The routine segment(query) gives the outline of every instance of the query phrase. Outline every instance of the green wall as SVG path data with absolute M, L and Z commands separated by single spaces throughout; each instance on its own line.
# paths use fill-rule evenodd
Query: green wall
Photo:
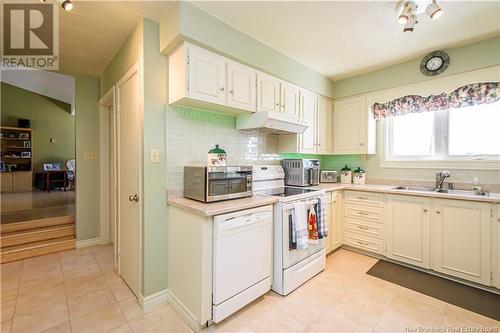
M 168 13 L 160 19 L 160 50 L 166 55 L 183 40 L 191 41 L 219 53 L 257 68 L 263 71 L 298 85 L 326 96 L 333 96 L 333 81 L 280 52 L 260 42 L 248 35 L 223 22 L 189 3 L 183 1 L 174 3 Z
M 99 152 L 99 92 L 100 82 L 98 77 L 91 76 L 75 75 L 76 88 L 76 138 L 77 174 L 76 219 L 77 217 L 77 239 L 82 240 L 95 238 L 99 236 L 100 197 L 99 192 L 99 178 L 100 174 L 99 169 L 99 154 L 96 160 L 84 160 L 84 152 Z
M 70 114 L 71 110 L 71 105 L 36 93 L 1 82 L 1 124 L 5 126 L 10 126 L 17 127 L 17 122 L 18 118 L 30 119 L 33 138 L 32 143 L 33 173 L 41 171 L 43 167 L 43 163 L 48 163 L 56 162 L 65 164 L 67 160 L 75 158 L 75 117 Z M 50 143 L 51 138 L 57 139 L 55 143 Z
M 142 37 L 142 25 L 140 22 L 128 37 L 100 75 L 100 95 L 103 96 L 118 80 L 124 76 L 127 72 L 139 59 L 141 51 Z
M 339 98 L 379 90 L 401 86 L 431 79 L 420 72 L 419 66 L 422 56 L 415 59 L 395 65 L 386 67 L 378 70 L 344 79 L 334 83 L 334 89 L 333 98 Z M 500 35 L 483 41 L 466 45 L 461 47 L 446 49 L 444 50 L 450 55 L 450 64 L 448 68 L 440 77 L 461 73 L 486 67 L 498 64 L 500 63 Z

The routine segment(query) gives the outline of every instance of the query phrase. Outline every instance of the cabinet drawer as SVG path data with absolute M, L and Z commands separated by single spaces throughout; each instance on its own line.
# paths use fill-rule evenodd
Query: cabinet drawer
M 353 191 L 346 191 L 344 195 L 344 199 L 346 203 L 351 203 L 367 205 L 381 207 L 383 207 L 384 203 L 384 194 L 380 193 L 365 192 Z
M 345 221 L 345 230 L 348 232 L 353 232 L 362 234 L 371 237 L 383 238 L 384 233 L 383 230 L 383 224 L 364 221 L 356 219 L 346 218 Z
M 355 218 L 382 224 L 384 220 L 383 217 L 383 209 L 373 207 L 357 205 L 349 204 L 345 204 L 344 215 L 347 218 Z
M 384 250 L 383 240 L 371 237 L 356 234 L 349 232 L 345 232 L 345 244 L 354 247 L 362 249 L 368 251 L 376 253 L 383 254 Z

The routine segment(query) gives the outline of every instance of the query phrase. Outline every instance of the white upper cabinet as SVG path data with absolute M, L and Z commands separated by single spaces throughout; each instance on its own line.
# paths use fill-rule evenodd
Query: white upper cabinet
M 227 79 L 228 92 L 227 97 L 227 106 L 233 107 L 250 111 L 256 111 L 256 84 L 257 72 L 253 69 L 247 66 L 242 65 L 232 61 L 229 61 L 227 65 L 228 78 Z
M 484 203 L 452 200 L 437 199 L 433 201 L 431 253 L 433 270 L 485 285 L 491 285 L 491 229 L 490 204 Z
M 333 132 L 334 154 L 375 154 L 375 121 L 366 104 L 366 98 L 363 96 L 338 101 L 334 103 Z
M 268 111 L 279 112 L 281 111 L 280 104 L 280 81 L 272 76 L 265 74 L 261 72 L 257 72 L 257 111 Z
M 301 90 L 300 93 L 300 114 L 301 118 L 309 122 L 310 126 L 299 136 L 300 148 L 299 148 L 301 153 L 309 153 L 313 154 L 316 152 L 317 142 L 317 136 L 316 132 L 317 130 L 317 106 L 318 96 L 312 93 Z
M 189 47 L 189 82 L 189 97 L 198 100 L 216 104 L 226 104 L 226 62 L 224 58 L 218 55 L 200 48 L 194 47 Z
M 320 96 L 318 97 L 317 120 L 317 154 L 333 154 L 333 101 L 324 97 Z
M 431 200 L 428 198 L 415 197 L 411 196 L 392 195 L 388 196 L 386 214 L 387 221 L 387 235 L 386 239 L 387 249 L 387 257 L 396 260 L 429 269 L 430 267 L 430 232 L 431 210 Z
M 300 88 L 285 82 L 281 82 L 280 87 L 280 96 L 281 112 L 294 115 L 300 118 Z

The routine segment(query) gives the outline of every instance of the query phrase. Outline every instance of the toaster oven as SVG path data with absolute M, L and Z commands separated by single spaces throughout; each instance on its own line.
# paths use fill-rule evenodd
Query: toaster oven
M 322 170 L 320 173 L 320 182 L 323 183 L 337 183 L 337 171 L 333 170 Z

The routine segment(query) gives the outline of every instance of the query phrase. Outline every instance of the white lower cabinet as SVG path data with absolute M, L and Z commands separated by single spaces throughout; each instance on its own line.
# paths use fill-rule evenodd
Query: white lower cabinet
M 417 266 L 430 269 L 430 234 L 431 214 L 430 212 L 431 200 L 427 198 L 397 195 L 388 195 L 387 200 L 386 216 L 387 234 L 386 241 L 387 249 L 386 254 L 389 258 Z
M 332 191 L 334 192 L 327 193 L 327 208 L 328 230 L 329 230 L 326 244 L 327 248 L 327 253 L 333 251 L 341 246 L 343 242 L 343 234 L 342 209 L 342 196 L 340 192 Z
M 471 202 L 455 200 L 435 199 L 433 203 L 431 238 L 431 255 L 432 259 L 431 268 L 436 271 L 467 280 L 485 285 L 491 285 L 491 218 L 490 214 L 491 206 L 486 203 Z
M 493 225 L 493 235 L 492 254 L 492 258 L 493 268 L 492 266 L 493 274 L 493 284 L 496 288 L 500 289 L 500 204 L 497 204 L 494 210 L 493 219 L 492 221 Z

